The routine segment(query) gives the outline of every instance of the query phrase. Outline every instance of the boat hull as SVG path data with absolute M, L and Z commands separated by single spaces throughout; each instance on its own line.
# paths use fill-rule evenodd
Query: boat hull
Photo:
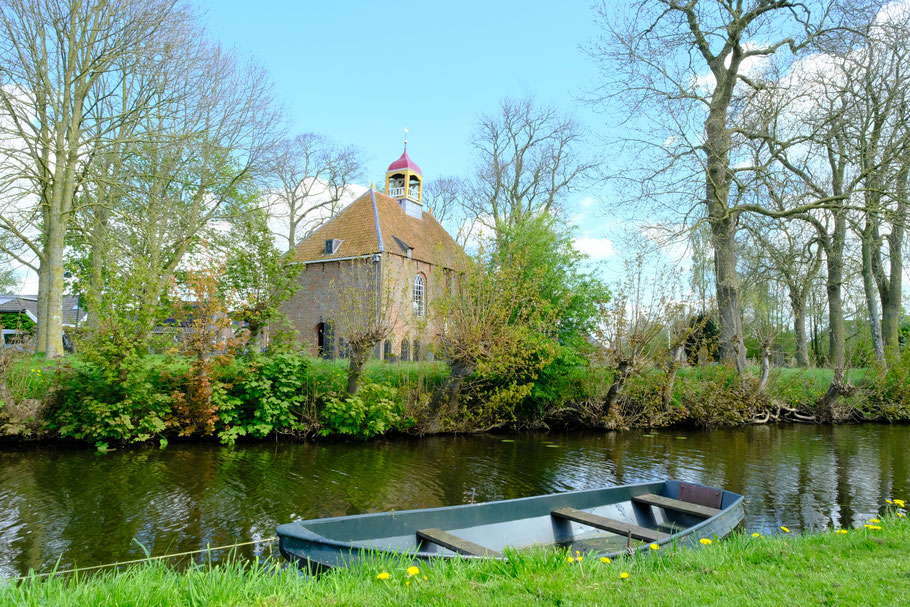
M 320 569 L 348 566 L 364 558 L 374 558 L 377 553 L 388 555 L 407 555 L 417 560 L 441 558 L 503 558 L 466 555 L 418 538 L 416 531 L 431 528 L 441 529 L 469 542 L 500 553 L 506 548 L 523 549 L 539 546 L 564 546 L 587 553 L 611 557 L 633 550 L 647 549 L 648 543 L 554 516 L 554 510 L 569 509 L 661 533 L 654 543 L 698 546 L 699 539 L 724 537 L 743 520 L 743 496 L 731 492 L 692 485 L 687 486 L 719 494 L 717 509 L 707 518 L 641 503 L 641 496 L 655 495 L 676 500 L 684 483 L 670 480 L 632 485 L 576 491 L 510 500 L 436 508 L 329 518 L 290 523 L 278 526 L 279 550 L 284 557 L 304 568 Z

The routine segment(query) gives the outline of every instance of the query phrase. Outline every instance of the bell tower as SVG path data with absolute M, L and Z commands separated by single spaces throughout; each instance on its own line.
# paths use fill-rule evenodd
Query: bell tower
M 386 173 L 385 190 L 389 196 L 396 199 L 408 215 L 418 218 L 422 218 L 422 197 L 423 177 L 420 168 L 409 157 L 407 153 L 407 139 L 404 139 L 404 151 L 400 158 L 389 165 Z

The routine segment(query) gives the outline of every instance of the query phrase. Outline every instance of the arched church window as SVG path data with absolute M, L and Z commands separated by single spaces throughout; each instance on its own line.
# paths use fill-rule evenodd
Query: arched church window
M 418 273 L 415 277 L 413 288 L 413 308 L 415 316 L 422 317 L 425 315 L 425 280 L 423 275 Z

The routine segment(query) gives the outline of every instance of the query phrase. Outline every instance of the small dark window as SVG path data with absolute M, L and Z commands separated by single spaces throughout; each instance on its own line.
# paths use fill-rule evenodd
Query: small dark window
M 335 330 L 333 321 L 330 320 L 324 323 L 323 338 L 323 358 L 331 360 L 335 358 Z
M 421 344 L 419 340 L 415 338 L 413 341 L 413 360 L 418 363 L 421 359 Z
M 343 241 L 339 239 L 331 239 L 325 241 L 325 249 L 324 254 L 328 255 L 333 254 L 337 251 Z
M 410 351 L 409 342 L 407 338 L 402 340 L 401 347 L 401 356 L 400 361 L 410 361 Z
M 393 358 L 392 346 L 392 342 L 388 339 L 384 341 L 383 348 L 384 348 L 383 357 L 385 360 L 389 360 Z

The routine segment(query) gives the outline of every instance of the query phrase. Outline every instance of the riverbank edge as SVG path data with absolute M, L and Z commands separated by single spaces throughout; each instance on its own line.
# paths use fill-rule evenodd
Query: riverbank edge
M 360 427 L 351 426 L 344 410 L 332 418 L 325 415 L 325 401 L 345 397 L 343 361 L 305 360 L 307 404 L 293 414 L 290 405 L 268 395 L 260 399 L 275 418 L 264 422 L 257 413 L 254 419 L 237 422 L 237 410 L 226 410 L 221 420 L 215 416 L 207 433 L 192 432 L 191 440 L 218 440 L 223 443 L 274 440 L 282 435 L 299 440 L 322 440 L 339 441 L 485 433 L 492 430 L 509 432 L 535 430 L 598 431 L 665 428 L 729 428 L 772 423 L 901 423 L 910 421 L 910 390 L 906 390 L 907 376 L 882 381 L 873 370 L 853 370 L 848 378 L 857 388 L 842 400 L 838 417 L 822 415 L 818 407 L 833 374 L 830 369 L 782 369 L 764 389 L 739 381 L 734 369 L 716 365 L 680 369 L 667 402 L 659 372 L 630 377 L 619 407 L 607 411 L 602 400 L 613 382 L 608 370 L 600 368 L 569 378 L 558 402 L 549 401 L 519 415 L 516 411 L 481 418 L 470 407 L 437 419 L 428 410 L 432 390 L 443 383 L 447 370 L 438 363 L 391 364 L 374 360 L 365 370 L 364 378 L 377 388 L 378 402 L 338 402 L 342 409 L 359 407 Z M 59 395 L 76 387 L 56 385 L 54 362 L 22 359 L 19 372 L 33 382 L 30 398 L 0 401 L 0 444 L 71 443 L 94 445 L 100 452 L 133 444 L 160 445 L 186 440 L 183 432 L 164 424 L 175 413 L 169 404 L 161 410 L 140 402 L 127 406 L 90 400 L 85 403 L 70 403 L 62 419 Z M 382 399 L 392 396 L 399 401 L 389 409 L 382 409 Z M 50 367 L 29 367 L 41 361 Z
M 571 555 L 564 551 L 509 552 L 507 562 L 468 560 L 427 563 L 415 572 L 410 561 L 378 558 L 359 566 L 308 577 L 276 561 L 244 562 L 232 560 L 219 564 L 201 564 L 182 572 L 159 562 L 136 565 L 120 571 L 91 575 L 74 575 L 0 583 L 0 606 L 167 605 L 263 605 L 282 607 L 313 602 L 320 605 L 460 605 L 597 604 L 688 605 L 739 604 L 762 605 L 825 604 L 851 605 L 898 604 L 910 591 L 910 567 L 907 563 L 910 525 L 897 507 L 887 506 L 887 513 L 859 528 L 798 535 L 782 531 L 770 537 L 740 532 L 696 550 L 668 548 L 603 562 L 594 555 Z

